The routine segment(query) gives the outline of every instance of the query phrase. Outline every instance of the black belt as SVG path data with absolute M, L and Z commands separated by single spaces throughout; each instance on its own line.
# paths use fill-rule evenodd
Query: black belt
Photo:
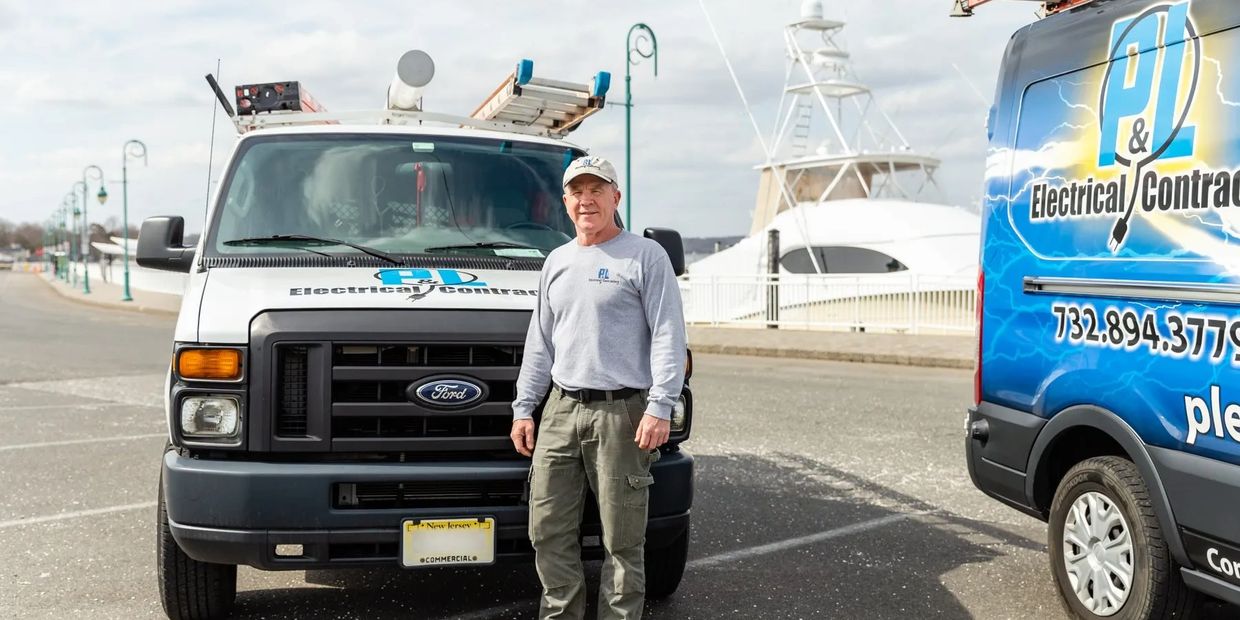
M 605 401 L 622 400 L 637 394 L 641 391 L 634 388 L 622 388 L 615 390 L 595 390 L 591 389 L 573 390 L 567 390 L 557 385 L 556 387 L 564 396 L 582 403 L 587 403 L 597 401 Z

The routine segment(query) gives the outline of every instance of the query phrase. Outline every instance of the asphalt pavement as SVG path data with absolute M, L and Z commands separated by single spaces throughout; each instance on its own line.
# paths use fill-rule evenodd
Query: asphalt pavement
M 962 423 L 971 395 L 971 374 L 964 370 L 699 354 L 693 381 L 696 412 L 693 437 L 686 446 L 698 462 L 690 563 L 680 590 L 668 600 L 648 603 L 647 618 L 1062 618 L 1045 554 L 1045 525 L 991 501 L 973 488 L 964 465 Z M 0 614 L 4 618 L 161 618 L 155 579 L 155 494 L 163 440 L 162 383 L 171 348 L 173 318 L 72 303 L 29 274 L 0 274 L 0 489 Z M 272 572 L 240 569 L 236 618 L 532 618 L 540 586 L 531 567 L 502 565 L 482 570 L 405 571 L 400 569 Z M 1217 617 L 1235 617 L 1235 609 L 1219 609 Z M 586 564 L 596 583 L 598 563 Z

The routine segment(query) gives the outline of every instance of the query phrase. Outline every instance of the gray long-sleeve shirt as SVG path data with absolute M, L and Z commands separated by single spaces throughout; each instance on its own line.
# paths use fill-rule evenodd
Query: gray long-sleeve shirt
M 649 389 L 647 413 L 668 420 L 683 386 L 686 351 L 686 335 L 681 297 L 670 260 L 661 246 L 650 240 L 623 230 L 618 236 L 598 245 L 582 246 L 575 240 L 555 249 L 546 259 L 540 278 L 539 298 L 529 326 L 513 409 L 515 419 L 530 418 L 552 382 L 566 389 L 614 390 L 624 388 Z

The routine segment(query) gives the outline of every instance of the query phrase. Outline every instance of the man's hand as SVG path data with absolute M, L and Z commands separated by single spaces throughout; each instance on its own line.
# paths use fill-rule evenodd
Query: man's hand
M 647 413 L 643 416 L 636 432 L 635 441 L 641 450 L 650 450 L 659 447 L 668 441 L 670 434 L 670 420 L 660 419 Z
M 510 436 L 517 452 L 527 457 L 531 457 L 535 446 L 535 428 L 533 420 L 529 418 L 520 419 L 514 420 Z

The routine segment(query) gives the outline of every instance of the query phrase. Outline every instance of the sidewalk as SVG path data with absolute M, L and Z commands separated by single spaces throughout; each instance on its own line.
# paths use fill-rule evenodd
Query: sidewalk
M 754 328 L 688 326 L 689 347 L 696 353 L 708 353 L 891 364 L 917 366 L 973 369 L 977 343 L 971 336 L 912 335 Z
M 91 294 L 82 293 L 82 281 L 79 276 L 76 288 L 56 278 L 51 273 L 31 273 L 30 275 L 41 279 L 60 295 L 68 299 L 81 303 L 118 309 L 171 316 L 177 315 L 181 304 L 181 296 L 140 290 L 131 287 L 131 296 L 134 301 L 127 302 L 121 301 L 123 286 L 118 283 L 103 282 L 98 277 L 90 280 Z

